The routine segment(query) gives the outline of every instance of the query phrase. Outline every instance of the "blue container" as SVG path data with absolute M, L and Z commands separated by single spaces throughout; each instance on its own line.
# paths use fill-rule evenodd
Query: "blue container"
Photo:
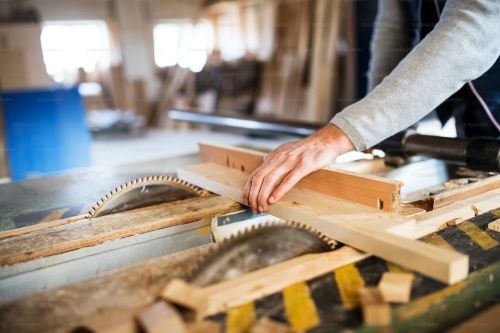
M 52 174 L 70 169 L 90 166 L 90 135 L 85 123 L 85 113 L 83 101 L 76 87 L 68 89 L 54 89 L 11 91 L 3 92 L 1 96 L 3 107 L 4 126 L 5 130 L 7 158 L 12 180 L 20 180 L 33 177 Z

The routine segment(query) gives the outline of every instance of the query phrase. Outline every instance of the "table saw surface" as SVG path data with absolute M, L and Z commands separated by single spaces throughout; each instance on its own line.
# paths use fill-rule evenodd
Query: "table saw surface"
M 186 245 L 183 237 L 170 238 L 175 244 L 166 251 L 161 251 L 163 241 L 173 234 L 158 236 L 154 253 L 112 265 L 98 274 L 85 274 L 49 287 L 54 288 L 0 303 L 0 332 L 64 332 L 90 321 L 133 311 L 152 302 L 169 280 L 175 277 L 185 277 L 196 257 L 205 252 L 212 246 L 207 233 L 198 233 L 200 229 L 206 230 L 207 224 L 193 224 L 178 232 L 192 231 L 201 238 Z M 500 277 L 500 235 L 485 228 L 488 222 L 500 217 L 500 208 L 479 216 L 456 227 L 451 227 L 426 237 L 422 240 L 439 246 L 454 248 L 470 256 L 470 275 L 468 279 L 453 286 L 448 286 L 418 274 L 412 291 L 410 304 L 393 306 L 393 323 L 396 331 L 440 331 L 497 302 L 500 294 L 500 284 L 496 283 Z M 221 322 L 227 331 L 234 331 L 231 325 L 249 316 L 258 318 L 265 316 L 303 328 L 310 332 L 330 332 L 354 329 L 361 331 L 372 331 L 377 329 L 363 326 L 359 309 L 355 308 L 354 290 L 362 286 L 374 285 L 385 271 L 400 271 L 404 269 L 374 256 L 296 286 L 296 292 L 278 293 L 217 316 L 211 319 Z M 49 216 L 60 214 L 58 218 L 79 214 L 110 189 L 130 179 L 151 174 L 172 174 L 178 166 L 197 162 L 197 155 L 190 155 L 156 162 L 155 166 L 137 166 L 107 171 L 84 171 L 22 182 L 0 185 L 0 230 L 8 230 L 42 222 Z M 436 160 L 425 160 L 388 172 L 387 177 L 403 180 L 408 193 L 447 181 L 456 169 Z M 90 262 L 88 258 L 94 256 L 100 261 L 110 255 L 110 249 L 84 254 L 79 258 Z M 307 299 L 302 299 L 300 309 L 294 308 L 293 297 L 304 297 L 300 290 L 308 290 Z M 133 244 L 129 243 L 113 250 L 119 254 Z M 311 318 L 318 320 L 319 325 L 311 325 Z M 64 266 L 68 260 L 61 260 L 60 264 Z M 58 274 L 65 274 L 62 267 Z

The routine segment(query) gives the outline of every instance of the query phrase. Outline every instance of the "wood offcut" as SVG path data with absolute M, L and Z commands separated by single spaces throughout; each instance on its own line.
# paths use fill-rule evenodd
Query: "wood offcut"
M 348 247 L 344 247 L 336 251 L 314 254 L 309 254 L 298 257 L 239 276 L 235 278 L 202 288 L 188 283 L 179 279 L 172 280 L 160 294 L 163 299 L 183 306 L 195 311 L 198 318 L 204 318 L 267 296 L 280 291 L 293 284 L 311 279 L 348 264 L 366 257 L 368 255 Z

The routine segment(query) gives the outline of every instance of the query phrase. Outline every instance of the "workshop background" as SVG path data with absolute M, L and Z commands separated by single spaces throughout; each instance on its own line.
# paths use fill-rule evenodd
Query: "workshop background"
M 400 133 L 364 152 L 350 152 L 339 157 L 335 163 L 308 175 L 267 211 L 257 215 L 242 202 L 243 185 L 267 153 L 285 142 L 302 139 L 327 123 L 336 113 L 366 95 L 371 40 L 378 0 L 0 0 L 0 332 L 201 333 L 464 332 L 500 332 L 500 138 L 458 138 L 453 117 L 442 125 L 433 111 L 405 133 Z
M 0 0 L 0 86 L 2 97 L 2 122 L 0 140 L 0 175 L 4 181 L 31 178 L 83 167 L 110 167 L 171 156 L 196 150 L 196 142 L 201 138 L 220 140 L 241 140 L 228 135 L 228 129 L 198 125 L 218 121 L 204 116 L 215 115 L 248 119 L 265 119 L 280 123 L 288 121 L 303 123 L 313 129 L 325 123 L 336 113 L 366 94 L 366 76 L 370 54 L 369 43 L 377 7 L 376 1 L 339 1 L 317 0 L 271 1 L 146 0 L 142 1 L 72 0 Z M 438 133 L 453 136 L 454 129 L 451 123 L 444 132 L 436 121 L 420 130 L 426 133 Z M 248 128 L 243 134 L 259 135 L 258 131 Z M 183 136 L 170 136 L 181 131 Z

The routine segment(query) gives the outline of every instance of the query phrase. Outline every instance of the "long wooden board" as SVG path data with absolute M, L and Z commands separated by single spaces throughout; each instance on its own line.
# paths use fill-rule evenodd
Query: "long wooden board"
M 176 202 L 167 203 L 134 210 L 72 223 L 19 236 L 0 240 L 0 266 L 9 265 L 37 258 L 63 253 L 84 247 L 97 245 L 110 240 L 122 238 L 163 228 L 199 220 L 208 217 L 241 209 L 239 203 L 218 196 L 192 198 L 184 200 L 180 203 Z
M 400 203 L 400 190 L 403 182 L 396 181 L 374 176 L 357 174 L 352 172 L 330 168 L 323 168 L 303 178 L 297 185 L 302 188 L 311 190 L 331 196 L 361 204 L 386 211 L 396 211 Z M 200 157 L 203 162 L 211 162 L 247 173 L 250 173 L 260 165 L 265 154 L 257 151 L 233 147 L 228 147 L 212 144 L 204 143 L 200 143 Z
M 472 197 L 500 187 L 500 174 L 495 176 L 489 177 L 470 184 L 465 185 L 461 187 L 445 191 L 428 197 L 414 204 L 419 205 L 429 211 L 449 205 Z
M 199 319 L 225 311 L 230 308 L 238 306 L 267 296 L 280 291 L 293 284 L 308 280 L 367 257 L 367 254 L 348 247 L 343 247 L 337 250 L 324 253 L 308 254 L 295 258 L 245 274 L 238 277 L 202 288 L 191 285 L 179 279 L 172 280 L 161 293 L 161 297 L 168 301 L 185 306 L 195 311 Z
M 83 214 L 72 217 L 44 222 L 40 222 L 36 224 L 28 226 L 0 232 L 0 239 L 3 239 L 18 236 L 29 233 L 43 230 L 45 229 L 57 227 L 66 224 L 83 220 L 84 220 L 87 215 Z
M 468 257 L 457 252 L 440 248 L 396 235 L 375 226 L 385 223 L 392 224 L 394 220 L 407 221 L 407 219 L 395 213 L 385 213 L 379 212 L 371 213 L 355 210 L 350 211 L 344 210 L 333 214 L 330 205 L 339 206 L 341 201 L 332 197 L 327 206 L 319 202 L 301 202 L 300 189 L 294 188 L 279 202 L 268 207 L 270 214 L 286 219 L 296 220 L 314 227 L 332 238 L 361 250 L 375 255 L 444 282 L 452 284 L 465 278 L 468 273 Z M 239 202 L 243 202 L 242 193 L 248 174 L 212 163 L 203 163 L 196 165 L 188 166 L 178 169 L 179 177 L 203 188 Z

